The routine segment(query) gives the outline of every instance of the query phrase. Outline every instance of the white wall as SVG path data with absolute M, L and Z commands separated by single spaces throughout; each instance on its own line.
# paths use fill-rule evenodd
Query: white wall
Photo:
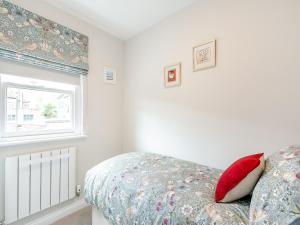
M 83 184 L 85 172 L 94 165 L 112 156 L 122 152 L 122 134 L 123 88 L 123 42 L 80 20 L 66 14 L 61 11 L 36 0 L 13 0 L 12 2 L 41 15 L 89 36 L 89 61 L 90 69 L 88 77 L 87 128 L 88 126 L 88 138 L 80 140 L 64 141 L 52 143 L 47 143 L 5 148 L 0 147 L 0 160 L 1 164 L 0 183 L 0 221 L 3 215 L 4 194 L 3 189 L 3 161 L 6 156 L 50 149 L 58 147 L 70 146 L 76 146 L 78 150 L 77 169 L 77 182 Z M 44 77 L 48 77 L 52 75 L 59 79 L 55 72 L 45 71 L 38 68 L 25 66 L 2 61 L 0 59 L 0 73 L 3 72 L 22 75 L 27 74 Z M 114 86 L 103 84 L 103 65 L 110 65 L 118 69 L 118 84 Z M 63 78 L 67 75 L 60 74 Z
M 300 90 L 300 65 L 299 61 L 300 49 L 300 0 L 249 0 L 245 1 L 201 0 L 127 42 L 125 49 L 125 137 L 124 142 L 125 151 L 150 151 L 166 154 L 216 167 L 223 168 L 239 157 L 249 153 L 262 152 L 269 154 L 283 146 L 300 142 L 300 106 L 299 102 Z M 217 38 L 217 68 L 197 72 L 192 72 L 192 48 L 195 44 L 213 38 Z M 163 83 L 163 67 L 174 62 L 182 62 L 182 87 L 165 89 Z

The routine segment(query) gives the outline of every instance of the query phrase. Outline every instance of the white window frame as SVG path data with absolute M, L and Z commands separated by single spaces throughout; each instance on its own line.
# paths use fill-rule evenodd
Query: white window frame
M 80 76 L 80 85 L 74 85 L 76 90 L 66 90 L 43 87 L 36 86 L 32 85 L 27 85 L 19 84 L 8 82 L 1 82 L 2 75 L 8 75 L 0 73 L 0 146 L 28 143 L 60 140 L 78 138 L 82 138 L 86 137 L 84 129 L 84 122 L 83 115 L 85 111 L 84 106 L 84 96 L 83 98 L 84 90 L 84 78 Z M 6 122 L 6 112 L 7 103 L 6 105 L 7 88 L 17 88 L 40 91 L 46 91 L 60 93 L 71 94 L 71 110 L 73 111 L 72 118 L 72 129 L 40 131 L 40 132 L 32 131 L 34 132 L 8 132 L 10 133 L 5 132 Z

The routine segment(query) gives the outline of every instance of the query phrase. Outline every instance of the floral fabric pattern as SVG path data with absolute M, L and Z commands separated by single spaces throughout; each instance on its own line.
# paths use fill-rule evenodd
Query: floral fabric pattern
M 300 218 L 300 146 L 290 146 L 292 147 L 285 148 L 269 157 L 266 161 L 266 166 L 265 171 L 256 186 L 252 197 L 250 211 L 250 225 L 288 225 L 298 218 Z
M 5 0 L 0 0 L 0 57 L 6 59 L 41 66 L 52 69 L 78 74 L 87 74 L 88 68 L 88 37 L 85 36 L 77 32 L 28 11 Z
M 250 199 L 244 199 L 233 203 L 227 204 L 215 203 L 214 196 L 215 187 L 221 172 L 220 170 L 215 169 L 190 162 L 177 159 L 170 157 L 147 153 L 139 153 L 135 152 L 118 156 L 101 163 L 87 172 L 85 183 L 85 198 L 87 202 L 99 208 L 103 211 L 104 215 L 112 225 L 225 225 L 242 225 L 249 224 L 249 211 Z

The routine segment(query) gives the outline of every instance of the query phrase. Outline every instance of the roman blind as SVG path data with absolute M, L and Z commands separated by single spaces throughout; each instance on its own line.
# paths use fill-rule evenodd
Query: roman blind
M 42 67 L 48 69 L 52 69 L 64 72 L 81 75 L 87 75 L 88 71 L 88 37 L 73 30 L 24 9 L 5 0 L 0 0 L 0 58 Z

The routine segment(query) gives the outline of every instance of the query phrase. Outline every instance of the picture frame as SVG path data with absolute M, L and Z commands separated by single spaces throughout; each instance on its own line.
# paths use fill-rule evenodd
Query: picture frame
M 164 80 L 165 86 L 166 88 L 173 87 L 177 87 L 181 85 L 181 63 L 175 63 L 177 64 L 170 65 L 165 67 L 164 70 Z
M 117 83 L 117 73 L 116 69 L 113 68 L 108 66 L 104 66 L 104 70 L 103 72 L 104 78 L 103 76 L 104 80 L 104 83 L 110 84 L 114 84 L 113 85 Z
M 211 68 L 216 66 L 216 41 L 215 39 L 212 39 L 210 40 L 195 46 L 194 48 L 193 46 L 193 70 L 194 72 L 206 69 Z

